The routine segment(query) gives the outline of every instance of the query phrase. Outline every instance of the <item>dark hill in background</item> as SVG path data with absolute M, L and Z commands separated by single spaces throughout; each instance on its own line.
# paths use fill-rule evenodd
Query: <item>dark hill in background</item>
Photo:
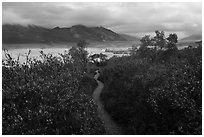
M 2 42 L 11 44 L 14 43 L 61 43 L 72 42 L 76 42 L 80 40 L 92 41 L 96 41 L 100 42 L 105 41 L 126 41 L 126 39 L 122 36 L 110 30 L 103 27 L 88 27 L 81 25 L 77 25 L 73 26 L 70 28 L 62 28 L 56 27 L 52 29 L 50 29 L 38 26 L 32 25 L 26 26 L 6 24 L 2 26 Z
M 193 34 L 195 35 L 191 35 L 180 40 L 179 40 L 177 45 L 178 47 L 181 46 L 190 46 L 188 45 L 195 47 L 193 46 L 198 46 L 200 41 L 201 43 L 202 41 L 201 42 L 202 38 L 202 34 Z
M 125 34 L 120 34 L 122 37 L 129 41 L 140 41 L 140 38 L 129 35 Z
M 182 39 L 179 41 L 197 41 L 202 40 L 202 34 L 195 34 L 190 36 L 189 36 Z

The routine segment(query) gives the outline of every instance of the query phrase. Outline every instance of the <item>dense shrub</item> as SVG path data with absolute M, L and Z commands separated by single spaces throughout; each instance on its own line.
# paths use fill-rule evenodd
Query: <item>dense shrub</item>
M 201 113 L 202 107 L 202 88 L 201 90 L 202 82 L 202 58 L 201 47 L 196 48 L 190 48 L 170 53 L 169 51 L 155 51 L 150 49 L 151 56 L 146 55 L 142 56 L 138 55 L 141 51 L 129 57 L 113 58 L 109 60 L 107 66 L 102 71 L 99 79 L 105 83 L 105 87 L 102 93 L 101 98 L 104 104 L 106 110 L 110 113 L 114 120 L 124 128 L 127 134 L 202 134 L 202 117 Z
M 42 51 L 41 54 L 43 61 L 32 60 L 28 59 L 26 64 L 21 65 L 9 58 L 6 63 L 4 61 L 2 68 L 2 127 L 2 133 L 5 134 L 104 134 L 105 131 L 101 122 L 97 115 L 97 108 L 90 95 L 86 93 L 91 91 L 94 87 L 83 88 L 82 82 L 85 77 L 83 72 L 76 68 L 77 66 L 72 63 L 74 62 L 67 60 L 69 59 L 68 54 L 66 54 L 60 58 L 55 57 L 50 54 L 46 55 Z M 92 85 L 94 85 L 92 80 L 88 79 Z
M 91 97 L 95 88 L 98 86 L 97 82 L 93 79 L 94 78 L 89 76 L 91 75 L 84 75 L 84 76 L 81 80 L 79 84 L 79 89 L 82 93 L 83 92 Z

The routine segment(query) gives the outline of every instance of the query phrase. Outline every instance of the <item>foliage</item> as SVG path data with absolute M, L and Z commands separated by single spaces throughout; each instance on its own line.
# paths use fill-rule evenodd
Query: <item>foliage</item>
M 155 35 L 156 34 L 153 38 L 150 38 L 150 35 L 146 35 L 140 39 L 141 43 L 141 44 L 138 49 L 133 46 L 132 50 L 131 51 L 131 55 L 136 56 L 139 58 L 146 58 L 152 61 L 155 61 L 160 62 L 166 60 L 168 60 L 172 57 L 170 56 L 175 56 L 177 53 L 178 48 L 177 47 L 176 43 L 178 42 L 178 38 L 177 34 L 173 33 L 174 34 L 168 34 L 170 35 L 166 38 L 165 39 L 164 31 L 155 31 Z
M 148 47 L 149 46 L 153 46 L 153 44 L 151 40 L 150 35 L 144 35 L 146 36 L 142 37 L 140 41 L 141 41 L 141 47 L 140 48 L 144 49 Z
M 172 50 L 165 50 L 147 49 L 145 53 L 141 50 L 135 51 L 137 53 L 127 57 L 113 58 L 108 61 L 107 66 L 103 68 L 99 79 L 105 83 L 105 87 L 102 93 L 101 98 L 104 104 L 105 109 L 106 109 L 117 123 L 123 127 L 127 134 L 202 134 L 202 66 L 202 51 L 201 46 L 197 48 L 189 48 L 172 52 L 169 52 Z M 170 34 L 166 42 L 176 44 L 176 35 Z M 163 33 L 158 32 L 157 38 L 161 36 L 161 41 L 164 37 Z
M 155 41 L 155 45 L 161 49 L 163 49 L 165 47 L 166 43 L 165 35 L 164 31 L 160 31 L 156 30 L 155 33 L 156 35 L 153 40 Z
M 79 86 L 79 90 L 85 93 L 85 94 L 90 96 L 91 98 L 93 93 L 93 92 L 96 87 L 98 86 L 97 82 L 93 79 L 94 78 L 89 76 L 91 75 L 84 75 L 84 76 L 81 80 Z
M 107 62 L 106 63 L 107 59 L 107 55 L 100 53 L 101 54 L 96 54 L 92 55 L 89 57 L 91 62 L 92 62 L 98 66 L 105 66 Z
M 105 131 L 101 122 L 97 115 L 97 108 L 88 92 L 94 88 L 93 80 L 88 79 L 87 83 L 91 83 L 92 87 L 83 88 L 84 86 L 82 81 L 85 77 L 84 73 L 81 73 L 75 64 L 70 58 L 70 53 L 64 53 L 61 57 L 56 57 L 51 54 L 45 54 L 41 52 L 42 61 L 27 59 L 27 64 L 19 64 L 10 57 L 7 62 L 3 62 L 2 71 L 2 130 L 3 134 L 104 134 Z M 8 58 L 11 55 L 7 54 Z
M 177 34 L 173 33 L 174 34 L 168 34 L 170 35 L 166 38 L 165 39 L 165 35 L 164 31 L 157 31 L 159 30 L 155 31 L 155 35 L 152 39 L 150 36 L 151 35 L 146 35 L 143 37 L 142 37 L 140 41 L 141 43 L 139 50 L 143 53 L 147 51 L 147 49 L 151 48 L 155 49 L 166 50 L 166 49 L 168 50 L 172 50 L 177 49 L 176 44 L 178 42 L 178 38 Z M 136 49 L 132 51 L 134 51 L 134 52 L 138 49 Z
M 75 67 L 76 65 L 76 69 L 82 73 L 86 72 L 86 71 L 88 60 L 87 55 L 88 57 L 88 52 L 85 50 L 86 46 L 88 43 L 84 41 L 79 41 L 77 44 L 77 46 L 73 46 L 69 51 L 69 53 L 71 57 L 71 59 L 74 64 Z
M 168 42 L 167 47 L 168 50 L 178 50 L 178 49 L 176 45 L 176 44 L 178 41 L 178 37 L 175 33 L 173 34 L 169 34 L 169 37 L 167 38 Z

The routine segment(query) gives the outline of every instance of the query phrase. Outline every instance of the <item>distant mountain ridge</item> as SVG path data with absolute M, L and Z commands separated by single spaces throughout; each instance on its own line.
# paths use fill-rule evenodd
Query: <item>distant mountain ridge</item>
M 125 34 L 120 34 L 121 36 L 127 40 L 132 41 L 140 41 L 140 38 L 129 35 Z
M 81 25 L 76 25 L 69 28 L 64 28 L 56 27 L 52 29 L 50 29 L 38 26 L 32 25 L 25 26 L 17 25 L 12 25 L 6 24 L 2 26 L 2 42 L 5 43 L 57 43 L 76 42 L 80 40 L 92 41 L 96 41 L 100 42 L 105 41 L 124 41 L 128 40 L 126 39 L 122 36 L 116 33 L 109 29 L 107 29 L 103 27 L 88 27 Z
M 193 34 L 195 35 L 191 35 L 180 40 L 181 41 L 197 41 L 202 40 L 202 34 Z

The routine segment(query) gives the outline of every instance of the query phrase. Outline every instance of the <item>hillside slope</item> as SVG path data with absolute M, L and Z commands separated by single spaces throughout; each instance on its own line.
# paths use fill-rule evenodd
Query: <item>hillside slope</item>
M 202 34 L 194 34 L 196 35 L 191 35 L 180 40 L 181 41 L 197 41 L 202 40 Z
M 125 34 L 120 34 L 122 37 L 129 41 L 140 41 L 140 38 L 129 35 Z
M 103 27 L 88 27 L 81 25 L 76 25 L 69 28 L 62 28 L 56 27 L 52 29 L 50 29 L 38 26 L 32 25 L 27 26 L 15 25 L 11 25 L 7 24 L 2 26 L 2 42 L 5 43 L 57 43 L 72 42 L 76 42 L 80 40 L 93 41 L 125 41 L 127 40 L 118 34 L 110 30 Z

